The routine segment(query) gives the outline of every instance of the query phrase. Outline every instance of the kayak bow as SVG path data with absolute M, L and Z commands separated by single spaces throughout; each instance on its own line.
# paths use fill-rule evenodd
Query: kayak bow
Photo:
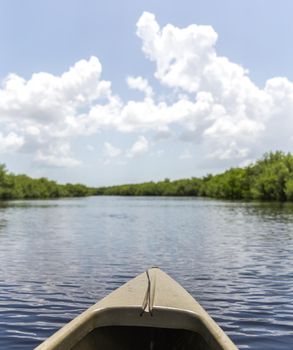
M 163 271 L 157 268 L 152 268 L 123 285 L 74 319 L 37 347 L 36 350 L 90 350 L 94 349 L 109 350 L 119 349 L 124 350 L 150 349 L 187 350 L 237 350 L 236 346 L 218 325 L 189 293 Z

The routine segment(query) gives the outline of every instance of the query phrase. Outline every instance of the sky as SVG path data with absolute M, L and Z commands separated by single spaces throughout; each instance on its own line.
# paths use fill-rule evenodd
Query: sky
M 47 177 L 63 183 L 78 182 L 94 186 L 185 178 L 220 172 L 230 167 L 247 165 L 259 158 L 266 152 L 278 150 L 293 152 L 293 20 L 293 1 L 278 2 L 259 0 L 149 1 L 45 0 L 0 0 L 0 162 L 5 164 L 10 172 L 25 173 L 33 177 Z

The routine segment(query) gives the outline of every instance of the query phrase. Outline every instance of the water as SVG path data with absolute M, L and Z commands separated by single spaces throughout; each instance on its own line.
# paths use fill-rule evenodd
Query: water
M 15 201 L 0 204 L 0 349 L 32 349 L 64 324 L 101 298 L 150 266 L 159 266 L 179 282 L 201 303 L 241 349 L 272 350 L 293 349 L 293 205 L 287 205 L 230 202 L 185 198 L 149 198 L 95 197 L 91 198 L 42 201 Z

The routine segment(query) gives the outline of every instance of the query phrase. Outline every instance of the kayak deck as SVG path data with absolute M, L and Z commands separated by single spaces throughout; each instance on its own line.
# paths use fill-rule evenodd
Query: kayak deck
M 97 349 L 106 350 L 119 349 L 124 350 L 150 349 L 171 350 L 175 349 L 186 350 L 237 350 L 237 348 L 229 338 L 207 313 L 193 298 L 189 293 L 163 271 L 157 268 L 153 268 L 138 276 L 113 292 L 70 322 L 43 343 L 37 347 L 37 350 L 88 350 Z

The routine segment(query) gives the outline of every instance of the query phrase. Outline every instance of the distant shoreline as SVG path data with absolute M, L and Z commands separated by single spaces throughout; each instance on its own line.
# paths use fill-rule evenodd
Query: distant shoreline
M 79 184 L 58 184 L 57 182 L 44 178 L 34 179 L 26 175 L 16 175 L 8 172 L 4 164 L 0 165 L 0 200 L 43 199 L 52 199 L 74 197 L 82 197 L 95 195 L 97 190 L 94 188 Z
M 0 200 L 27 199 L 49 199 L 79 197 L 108 195 L 109 196 L 131 196 L 182 197 L 202 197 L 219 199 L 238 200 L 276 201 L 280 202 L 293 201 L 293 156 L 290 152 L 286 154 L 280 151 L 265 153 L 264 156 L 253 164 L 242 168 L 232 168 L 220 174 L 215 175 L 209 174 L 201 178 L 193 177 L 189 179 L 171 180 L 167 178 L 163 181 L 155 182 L 152 181 L 138 184 L 129 184 L 94 188 L 81 184 L 58 184 L 57 182 L 44 178 L 34 179 L 26 175 L 16 175 L 8 172 L 4 164 L 0 165 Z
M 201 178 L 182 179 L 172 181 L 168 179 L 157 182 L 152 181 L 139 184 L 131 184 L 103 187 L 97 188 L 96 195 L 138 196 L 195 197 L 204 197 L 220 199 L 243 200 L 278 201 L 278 202 L 293 201 L 293 154 L 286 154 L 280 151 L 265 153 L 262 158 L 249 166 L 241 168 L 232 168 L 220 174 L 214 175 L 210 174 Z

